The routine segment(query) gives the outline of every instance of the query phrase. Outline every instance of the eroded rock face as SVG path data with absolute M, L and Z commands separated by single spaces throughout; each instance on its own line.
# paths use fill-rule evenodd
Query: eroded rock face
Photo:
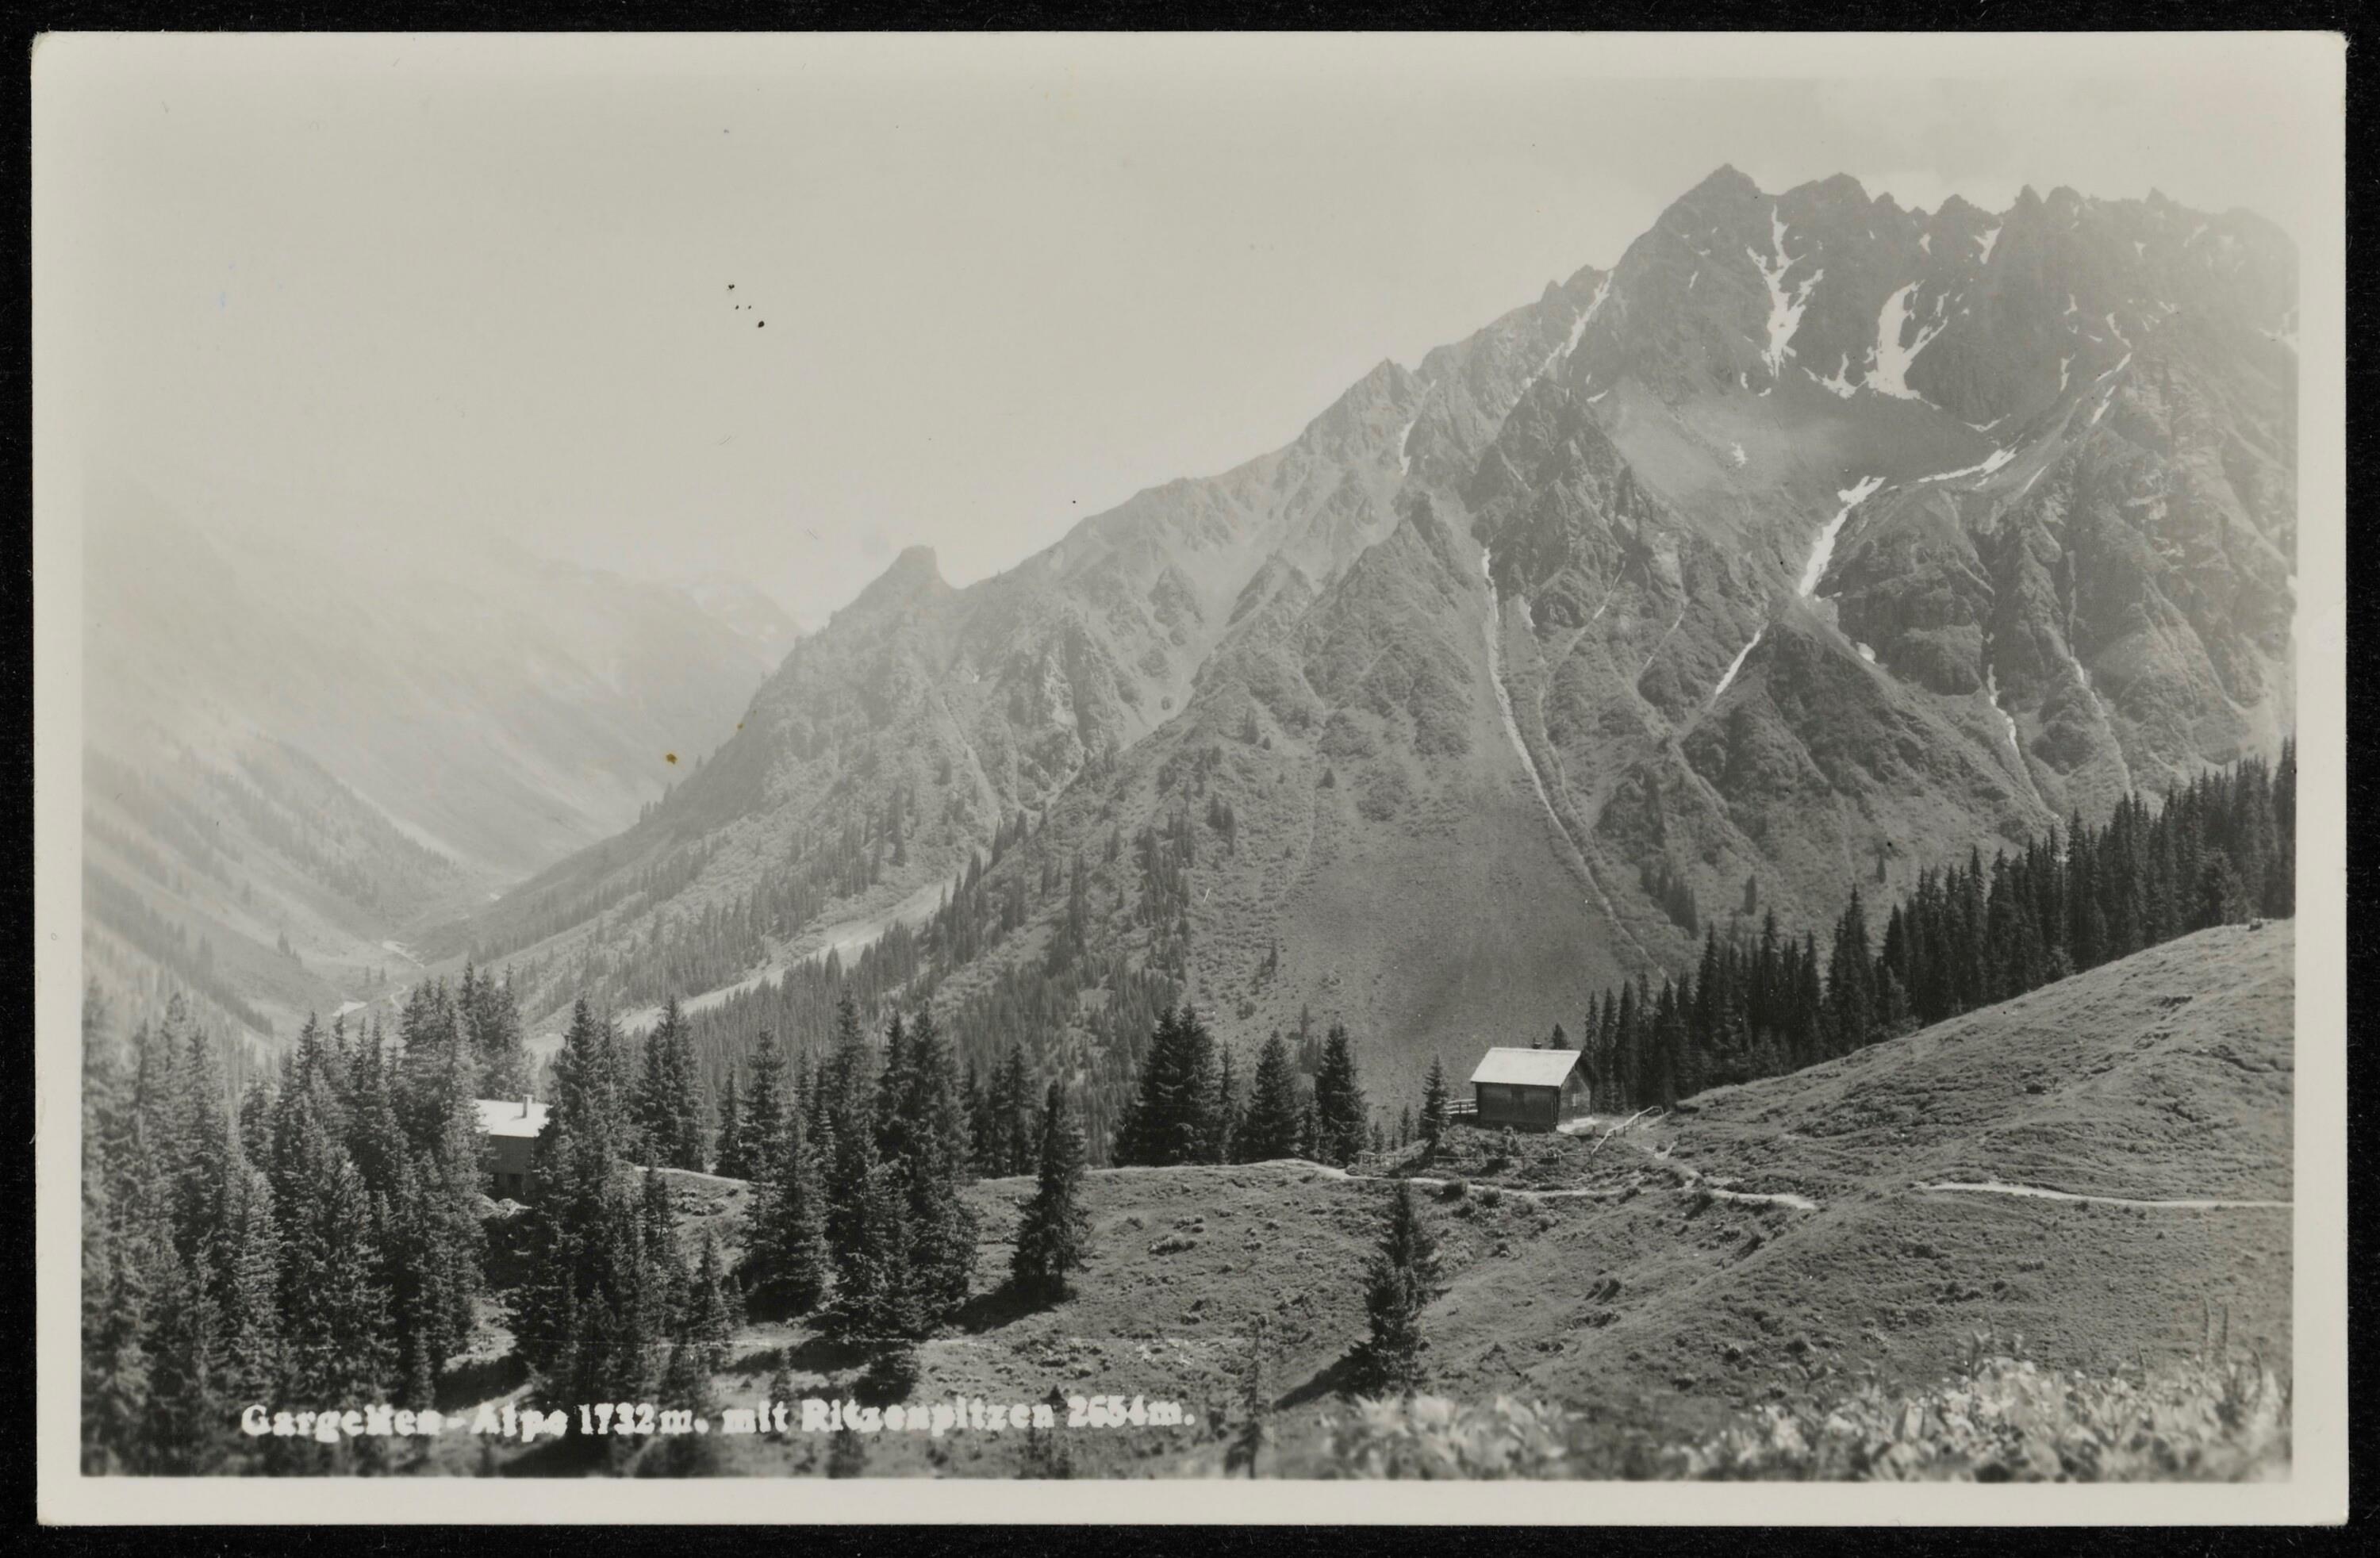
M 801 876 L 747 949 L 754 960 L 954 881 L 1000 837 L 1001 924 L 932 957 L 951 1002 L 1081 943 L 1092 961 L 1165 962 L 1232 1040 L 1291 1023 L 1301 1006 L 1345 1015 L 1393 1073 L 1458 1030 L 1540 1028 L 1619 976 L 1686 964 L 1695 939 L 1640 883 L 1682 880 L 1722 923 L 1745 889 L 1795 931 L 1829 923 L 1851 878 L 1895 880 L 2277 740 L 2291 725 L 2295 258 L 2285 237 L 2253 216 L 2026 190 L 2008 212 L 1906 210 L 1841 176 L 1773 195 L 1725 168 L 1682 197 L 1608 272 L 1587 269 L 1411 370 L 1382 363 L 1286 446 L 1218 476 L 1151 488 L 1003 576 L 955 590 L 916 552 L 792 651 L 735 737 L 644 824 L 493 907 L 473 933 L 516 940 L 537 914 L 623 969 L 701 912 L 734 912 L 766 877 Z M 1088 1041 L 1060 1014 L 1051 1047 Z

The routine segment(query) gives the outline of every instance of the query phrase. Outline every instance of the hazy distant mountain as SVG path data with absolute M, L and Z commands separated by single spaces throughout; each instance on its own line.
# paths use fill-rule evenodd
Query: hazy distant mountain
M 1082 1060 L 1120 968 L 1168 972 L 1236 1040 L 1313 1013 L 1344 1016 L 1391 1076 L 1483 1033 L 1539 1033 L 1619 976 L 1687 964 L 1702 924 L 1773 907 L 1789 931 L 1825 929 L 1852 881 L 1896 888 L 1930 866 L 2277 740 L 2291 723 L 2295 254 L 2261 219 L 2027 190 L 2007 213 L 1906 211 L 1841 176 L 1771 197 L 1725 168 L 1676 202 L 1609 273 L 1588 269 L 1412 370 L 1383 362 L 1286 446 L 1219 476 L 1149 489 L 1008 573 L 958 590 L 915 550 L 790 652 L 739 732 L 646 820 L 513 891 L 436 944 L 536 960 L 539 1003 L 722 992 L 806 955 L 928 919 L 982 854 L 981 885 L 931 927 L 921 980 L 973 1043 L 1017 1038 Z
M 709 574 L 685 582 L 682 588 L 705 615 L 726 627 L 759 648 L 772 670 L 802 631 L 798 621 L 765 591 L 743 579 L 722 574 Z
M 775 658 L 786 624 L 759 617 L 759 639 L 684 591 L 521 556 L 499 542 L 449 558 L 197 527 L 143 493 L 123 488 L 97 494 L 86 520 L 87 893 L 92 899 L 93 962 L 132 992 L 146 989 L 162 965 L 249 1022 L 360 999 L 379 968 L 392 984 L 413 968 L 403 947 L 427 919 L 447 920 L 539 867 L 630 824 L 735 726 Z

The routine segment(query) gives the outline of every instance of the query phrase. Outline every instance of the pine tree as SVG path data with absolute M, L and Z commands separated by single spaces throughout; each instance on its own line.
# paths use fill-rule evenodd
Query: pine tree
M 2241 917 L 2240 909 L 2242 895 L 2239 874 L 2228 855 L 2218 852 L 2209 856 L 2200 870 L 2194 889 L 2192 929 L 2201 929 L 2228 923 Z
M 129 1080 L 110 1026 L 106 1001 L 94 979 L 87 984 L 82 1013 L 80 1328 L 81 1467 L 88 1476 L 124 1470 L 146 1409 L 147 1370 L 140 1337 L 148 1320 L 140 1286 L 132 1270 L 131 1236 L 126 1225 L 134 1166 L 128 1158 L 130 1140 Z
M 885 1028 L 885 1044 L 876 1080 L 873 1114 L 877 1130 L 877 1148 L 880 1160 L 897 1160 L 905 1150 L 902 1102 L 909 1085 L 911 1065 L 908 1022 L 898 1010 L 892 1013 Z
M 976 1258 L 978 1220 L 960 1194 L 968 1166 L 967 1122 L 949 1052 L 929 1010 L 921 1010 L 910 1025 L 898 1072 L 887 1071 L 897 1082 L 882 1142 L 889 1161 L 896 1165 L 904 1193 L 913 1279 L 920 1306 L 929 1321 L 949 1314 L 966 1299 Z
M 1425 1083 L 1420 1125 L 1421 1135 L 1433 1152 L 1437 1150 L 1448 1126 L 1450 1096 L 1449 1087 L 1441 1058 L 1434 1054 Z
M 526 1096 L 529 1086 L 529 1059 L 516 996 L 508 975 L 503 980 L 475 970 L 468 961 L 455 999 L 465 1044 L 471 1060 L 477 1095 L 496 1100 Z
M 671 1338 L 658 1395 L 667 1409 L 687 1411 L 707 1419 L 716 1411 L 717 1398 L 709 1360 L 713 1351 L 698 1333 L 694 1318 L 690 1315 Z M 693 1478 L 718 1475 L 725 1468 L 725 1454 L 715 1435 L 676 1432 L 649 1441 L 635 1454 L 634 1471 L 638 1477 Z
M 478 1059 L 468 1045 L 462 1012 L 443 981 L 429 981 L 410 993 L 400 1025 L 402 1050 L 389 1074 L 389 1100 L 405 1138 L 406 1162 L 393 1181 L 370 1185 L 371 1194 L 386 1198 L 382 1283 L 388 1288 L 401 1381 L 416 1391 L 427 1392 L 445 1360 L 468 1345 L 484 1280 L 485 1237 L 476 1209 L 485 1183 L 482 1139 L 473 1100 L 480 1075 Z
M 962 1065 L 962 1097 L 968 1126 L 970 1177 L 997 1176 L 1002 1171 L 992 1164 L 990 1139 L 994 1133 L 990 1112 L 990 1095 L 977 1064 L 970 1057 Z
M 735 1072 L 731 1068 L 723 1085 L 720 1099 L 715 1150 L 713 1155 L 714 1172 L 722 1177 L 749 1180 L 752 1176 L 750 1167 L 745 1157 L 745 1133 Z
M 1298 1152 L 1299 1109 L 1296 1078 L 1287 1046 L 1277 1029 L 1261 1047 L 1250 1086 L 1248 1101 L 1240 1119 L 1234 1140 L 1234 1157 L 1245 1163 L 1293 1157 Z
M 1053 1081 L 1049 1087 L 1042 1110 L 1036 1192 L 1023 1204 L 1011 1264 L 1012 1282 L 1019 1291 L 1038 1301 L 1062 1298 L 1068 1291 L 1068 1274 L 1086 1266 L 1090 1250 L 1089 1216 L 1080 1200 L 1085 1154 L 1081 1131 L 1073 1119 L 1062 1085 Z
M 832 1144 L 814 1138 L 801 1111 L 789 1111 L 776 1138 L 772 1155 L 759 1165 L 743 1272 L 745 1284 L 754 1300 L 774 1312 L 803 1313 L 816 1307 L 826 1292 L 831 1268 L 826 1237 L 826 1168 Z
M 847 1338 L 881 1345 L 923 1334 L 930 1323 L 912 1258 L 912 1237 L 900 1164 L 873 1161 L 850 1202 L 852 1217 L 846 1243 L 831 1245 L 835 1272 L 834 1300 L 827 1319 L 836 1333 Z
M 740 1296 L 732 1275 L 725 1270 L 714 1233 L 706 1227 L 702 1235 L 687 1294 L 686 1333 L 695 1346 L 704 1374 L 716 1374 L 725 1369 L 729 1345 L 742 1320 Z
M 745 1177 L 758 1178 L 769 1172 L 769 1165 L 783 1162 L 783 1136 L 787 1127 L 791 1105 L 783 1058 L 771 1033 L 764 1029 L 755 1041 L 749 1094 L 739 1103 L 738 1156 L 747 1172 Z
M 540 1191 L 528 1231 L 528 1270 L 516 1294 L 513 1315 L 519 1350 L 540 1378 L 545 1399 L 557 1402 L 640 1400 L 655 1383 L 658 1353 L 667 1335 L 655 1325 L 673 1274 L 654 1269 L 653 1223 L 657 1213 L 621 1177 L 623 1140 L 628 1131 L 625 1081 L 616 1034 L 608 1021 L 598 1022 L 581 999 L 554 1063 L 556 1100 L 532 1158 Z
M 1212 1126 L 1205 1161 L 1218 1163 L 1233 1162 L 1233 1140 L 1240 1127 L 1242 1105 L 1232 1055 L 1229 1049 L 1219 1046 L 1220 1060 L 1215 1101 L 1210 1113 Z
M 325 1125 L 319 1100 L 299 1097 L 275 1131 L 284 1192 L 277 1198 L 287 1216 L 280 1264 L 280 1317 L 286 1347 L 287 1392 L 298 1400 L 376 1400 L 395 1379 L 397 1359 L 391 1337 L 393 1317 L 379 1251 L 373 1248 L 371 1205 L 359 1173 Z
M 868 1197 L 880 1162 L 875 1102 L 876 1090 L 867 1041 L 852 997 L 846 990 L 837 1004 L 835 1040 L 818 1085 L 830 1158 L 825 1234 L 839 1278 L 846 1272 L 846 1263 L 858 1259 Z
M 988 1104 L 990 1136 L 981 1150 L 990 1166 L 979 1171 L 1002 1177 L 1032 1172 L 1033 1138 L 1030 1132 L 1031 1086 L 1023 1048 L 1013 1044 L 990 1087 Z
M 1833 1039 L 1828 1052 L 1838 1055 L 1864 1047 L 1872 1041 L 1871 1025 L 1873 1013 L 1872 964 L 1864 909 L 1856 886 L 1837 926 L 1827 987 L 1827 1028 Z
M 1185 1004 L 1167 1011 L 1158 1020 L 1141 1072 L 1140 1087 L 1117 1143 L 1117 1161 L 1129 1164 L 1169 1165 L 1209 1161 L 1216 1132 L 1213 1118 L 1216 1077 L 1212 1040 L 1193 1008 Z
M 1420 1316 L 1431 1295 L 1437 1266 L 1431 1239 L 1422 1226 L 1410 1181 L 1398 1180 L 1391 1190 L 1381 1239 L 1367 1272 L 1366 1293 L 1368 1335 L 1357 1351 L 1357 1373 L 1370 1390 L 1410 1396 L 1424 1383 Z
M 676 999 L 670 999 L 659 1022 L 645 1041 L 643 1072 L 634 1101 L 633 1114 L 648 1161 L 657 1165 L 701 1172 L 705 1167 L 702 1106 L 685 1021 Z
M 1343 1024 L 1334 1021 L 1329 1029 L 1315 1082 L 1316 1145 L 1321 1161 L 1342 1167 L 1354 1160 L 1366 1147 L 1366 1107 L 1357 1077 L 1350 1037 Z

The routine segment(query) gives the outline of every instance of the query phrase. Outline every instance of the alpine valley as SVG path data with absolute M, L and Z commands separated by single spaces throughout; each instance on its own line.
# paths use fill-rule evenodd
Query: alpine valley
M 1411 1097 L 1429 1059 L 1541 1034 L 1622 980 L 1690 968 L 1709 926 L 1825 931 L 1851 883 L 1890 902 L 1925 871 L 2025 842 L 2282 741 L 2292 728 L 2296 255 L 2284 235 L 2254 215 L 2026 189 L 2007 211 L 1906 209 L 1841 176 L 1771 195 L 1724 167 L 1682 197 L 1607 270 L 1590 266 L 1411 367 L 1382 361 L 1284 445 L 1220 474 L 1149 488 L 1002 575 L 955 589 L 915 549 L 788 652 L 738 722 L 725 707 L 691 745 L 717 748 L 625 830 L 563 855 L 501 894 L 462 893 L 407 943 L 429 967 L 508 966 L 533 1033 L 552 1035 L 582 995 L 636 1030 L 678 998 L 714 1075 L 766 1031 L 801 1047 L 824 1042 L 837 990 L 931 1005 L 967 1059 L 987 1065 L 1020 1043 L 1037 1074 L 1080 1081 L 1096 1144 L 1111 1129 L 1154 1012 L 1185 995 L 1243 1058 L 1268 1032 L 1345 1022 L 1377 1098 Z M 436 858 L 480 846 L 460 826 L 423 844 Z M 572 847 L 569 827 L 501 835 Z

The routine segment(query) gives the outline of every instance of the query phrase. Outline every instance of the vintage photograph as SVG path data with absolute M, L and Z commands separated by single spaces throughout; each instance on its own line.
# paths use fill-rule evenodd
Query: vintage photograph
M 395 1479 L 1587 1482 L 1764 1483 L 2289 1483 L 2301 1376 L 2344 1369 L 2303 1345 L 2300 1059 L 2344 1041 L 2299 987 L 2300 794 L 2336 794 L 2339 664 L 2306 614 L 2339 597 L 2340 493 L 2301 457 L 2342 415 L 2301 376 L 2301 316 L 2337 362 L 2337 49 L 2276 39 L 2176 67 L 2019 68 L 2023 42 L 1914 38 L 1763 75 L 1715 39 L 1607 55 L 1594 38 L 464 38 L 59 35 L 35 50 L 37 590 L 73 675 L 42 712 L 66 907 L 42 955 L 80 1027 L 44 1035 L 43 1164 L 67 1209 L 58 1332 L 77 1480 Z

